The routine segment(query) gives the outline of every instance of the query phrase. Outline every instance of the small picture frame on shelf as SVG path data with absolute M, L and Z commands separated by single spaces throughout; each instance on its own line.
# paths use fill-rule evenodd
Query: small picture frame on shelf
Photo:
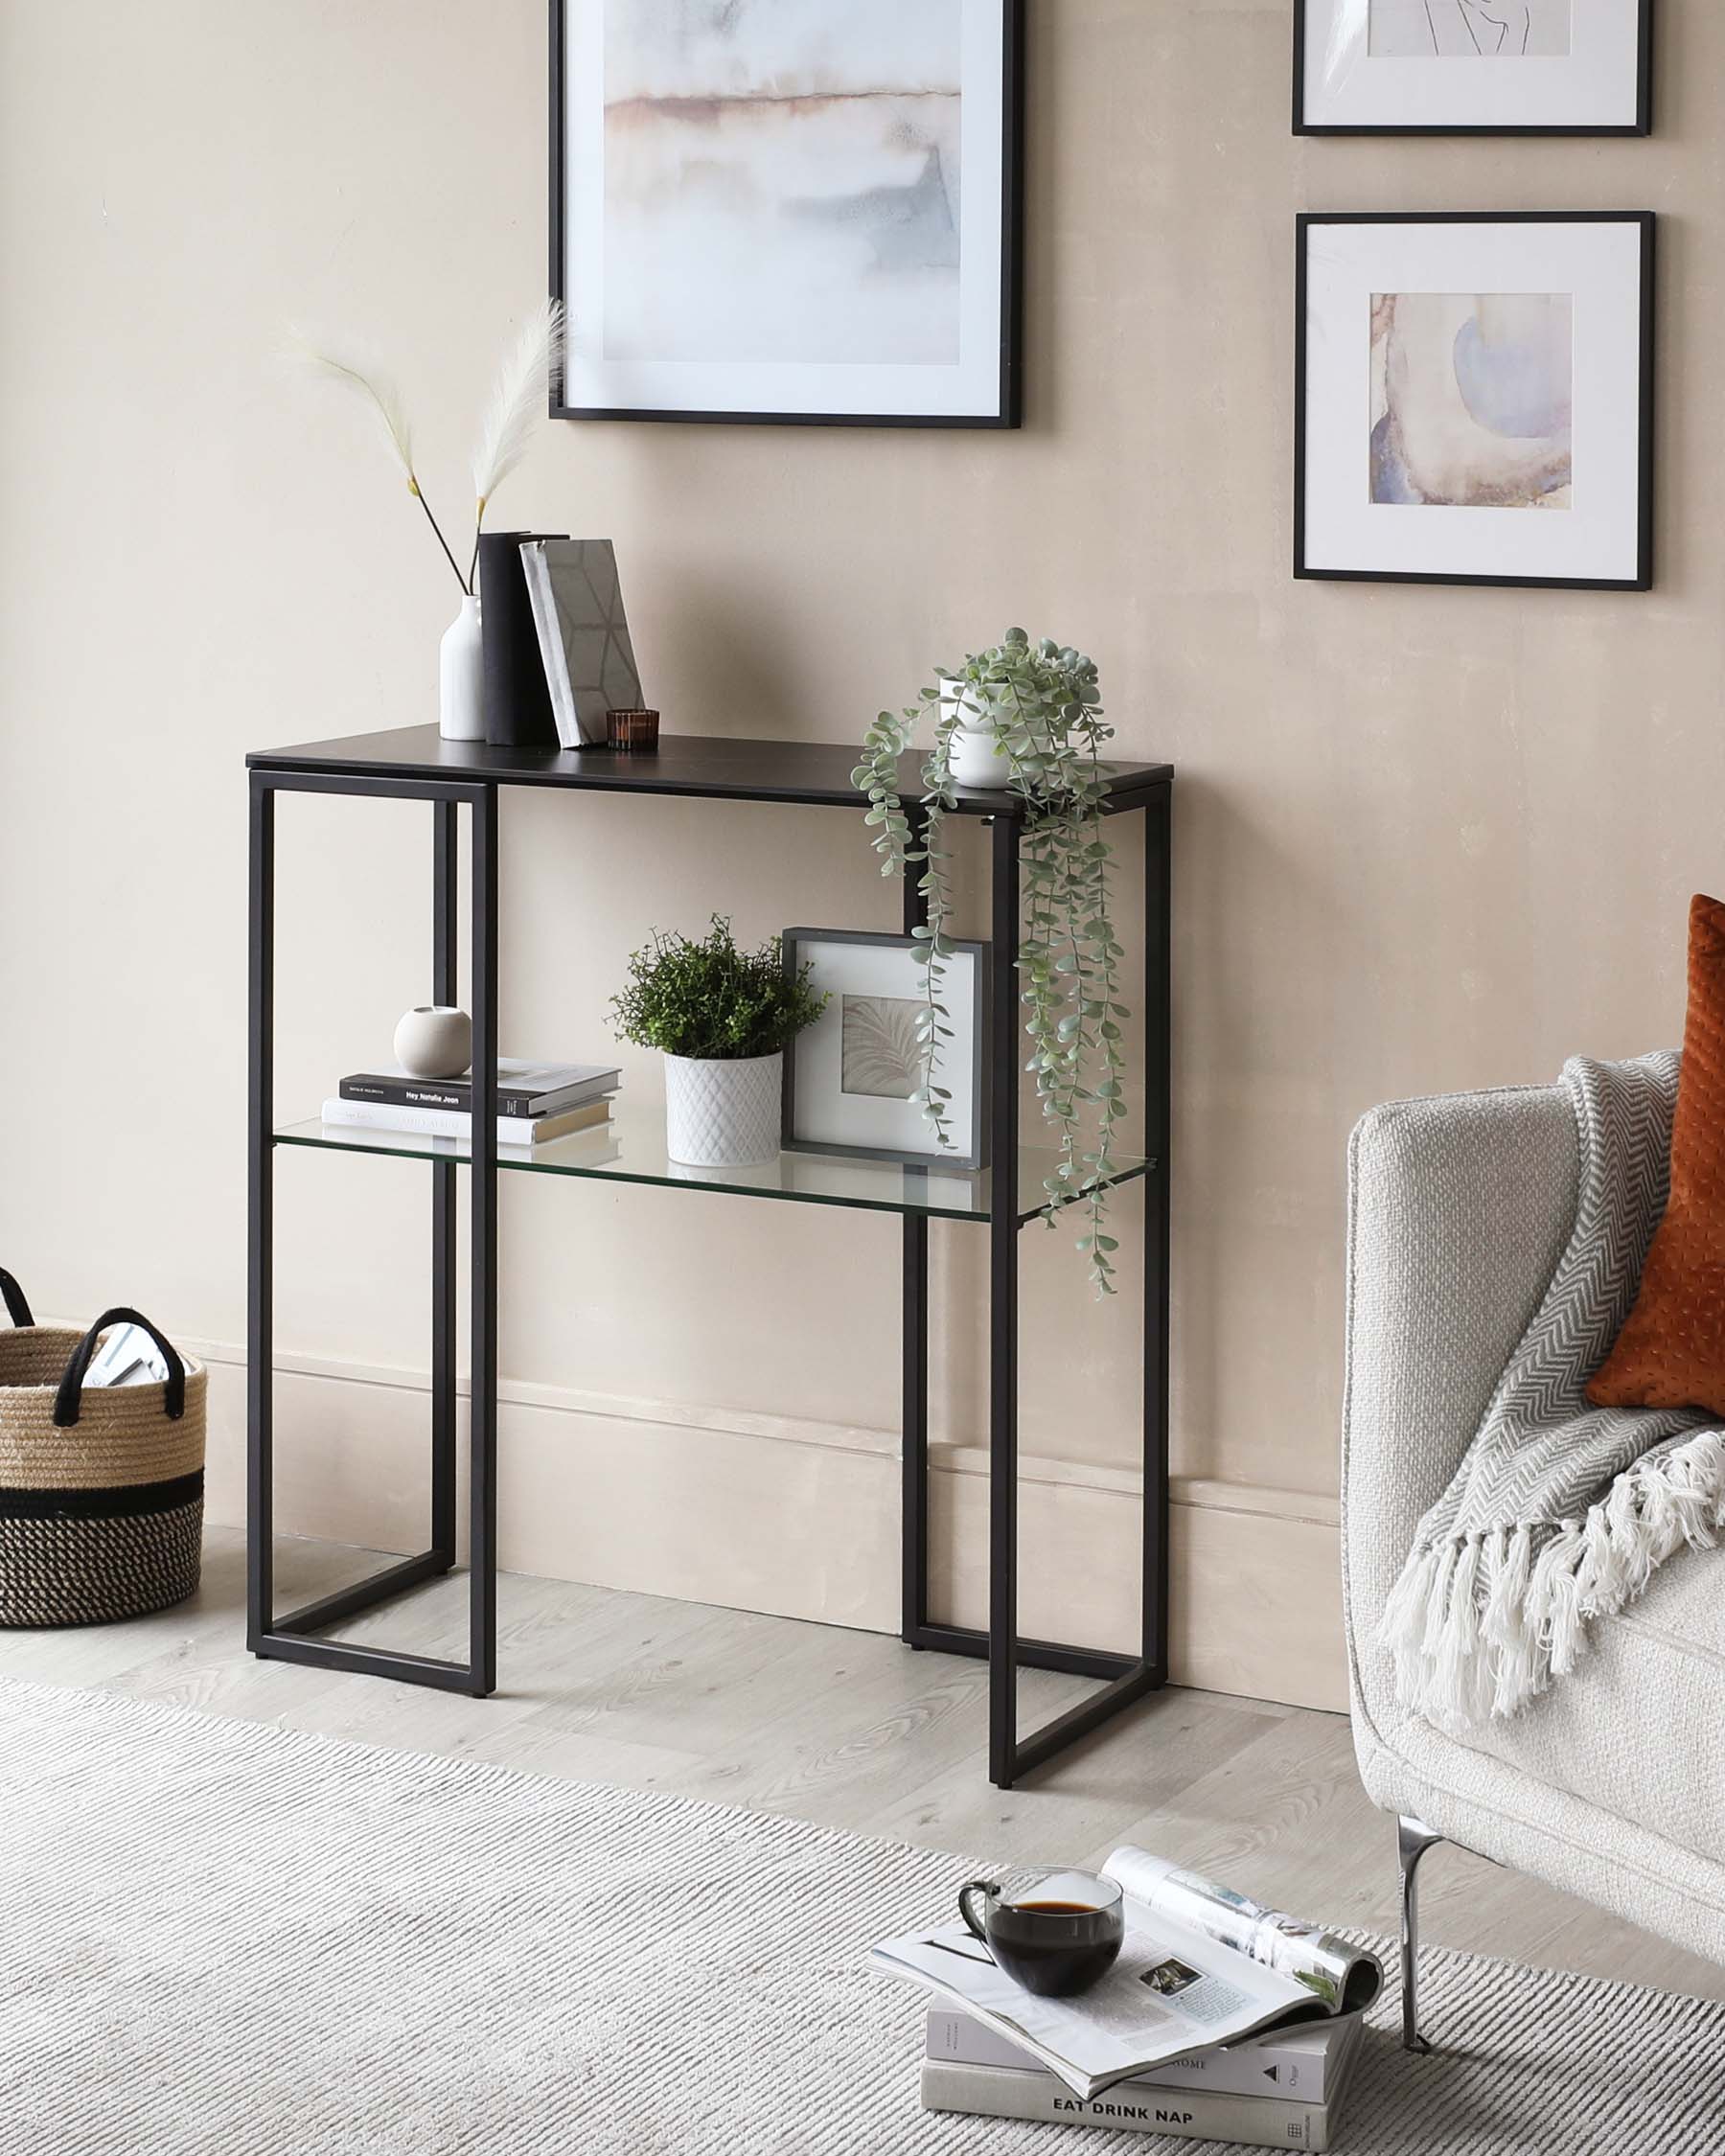
M 790 975 L 812 966 L 811 986 L 830 998 L 822 1018 L 798 1036 L 784 1057 L 784 1148 L 944 1170 L 978 1171 L 988 1164 L 985 1051 L 989 1011 L 988 944 L 954 940 L 942 966 L 941 998 L 951 1037 L 939 1043 L 933 1067 L 933 1082 L 945 1089 L 948 1143 L 944 1144 L 913 1094 L 921 1088 L 923 1061 L 914 1021 L 925 1001 L 925 970 L 911 936 L 794 927 L 782 932 L 783 960 Z
M 1296 577 L 1644 591 L 1652 583 L 1654 215 L 1642 212 L 1302 214 L 1296 222 L 1295 573 Z
M 1650 133 L 1651 0 L 1295 0 L 1293 127 L 1296 134 L 1527 135 L 1635 136 Z

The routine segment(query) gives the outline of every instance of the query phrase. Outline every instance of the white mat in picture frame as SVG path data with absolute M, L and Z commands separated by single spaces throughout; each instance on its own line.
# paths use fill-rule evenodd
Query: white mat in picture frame
M 1294 34 L 1294 132 L 1299 133 L 1646 135 L 1651 129 L 1651 0 L 1296 0 Z
M 1641 212 L 1305 214 L 1297 228 L 1296 576 L 1644 590 L 1651 586 L 1654 216 Z
M 945 1104 L 948 1143 L 943 1142 L 914 1094 L 922 1088 L 923 1058 L 914 1023 L 925 1000 L 925 976 L 916 940 L 908 936 L 794 927 L 782 934 L 786 969 L 812 968 L 811 986 L 831 998 L 821 1019 L 799 1035 L 785 1060 L 784 1147 L 951 1170 L 979 1170 L 988 1160 L 984 1043 L 988 1024 L 988 945 L 955 940 L 943 965 L 941 1000 L 949 1036 L 937 1044 L 932 1077 L 950 1096 Z

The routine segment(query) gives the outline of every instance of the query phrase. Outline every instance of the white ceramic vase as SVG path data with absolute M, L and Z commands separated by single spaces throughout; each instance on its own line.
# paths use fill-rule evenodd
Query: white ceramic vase
M 756 1165 L 775 1159 L 781 1148 L 781 1097 L 783 1056 L 779 1053 L 752 1059 L 712 1060 L 666 1056 L 667 1151 L 672 1160 L 688 1165 L 713 1167 Z
M 481 741 L 485 740 L 482 641 L 478 597 L 467 596 L 463 598 L 457 615 L 444 633 L 440 645 L 439 684 L 440 733 L 444 739 L 454 741 Z
M 394 1049 L 399 1066 L 410 1077 L 426 1080 L 459 1077 L 469 1069 L 472 1061 L 472 1028 L 470 1015 L 455 1006 L 419 1006 L 404 1013 L 394 1033 Z
M 948 681 L 941 686 L 942 717 L 956 716 L 960 722 L 949 738 L 949 768 L 954 784 L 966 789 L 1002 791 L 1008 786 L 1011 774 L 1010 759 L 997 745 L 991 729 L 984 723 L 982 709 L 964 683 Z

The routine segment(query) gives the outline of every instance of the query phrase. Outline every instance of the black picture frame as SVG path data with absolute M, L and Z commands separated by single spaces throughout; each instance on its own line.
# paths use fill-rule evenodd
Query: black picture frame
M 1017 430 L 1024 423 L 1024 269 L 1026 0 L 1000 0 L 1003 30 L 1001 263 L 999 395 L 995 413 L 967 415 L 835 414 L 580 406 L 568 403 L 563 371 L 553 374 L 549 416 L 567 421 L 636 421 L 689 424 Z M 565 0 L 549 0 L 549 293 L 566 304 L 565 159 Z
M 1306 121 L 1304 90 L 1308 0 L 1294 0 L 1293 34 L 1292 132 L 1298 136 L 1408 136 L 1627 138 L 1650 136 L 1652 126 L 1653 0 L 1638 0 L 1636 117 L 1632 123 L 1617 125 L 1573 125 L 1484 126 L 1460 124 L 1427 125 L 1314 123 Z
M 1294 577 L 1300 580 L 1644 592 L 1652 587 L 1654 530 L 1656 214 L 1648 211 L 1522 211 L 1300 213 L 1296 218 L 1294 417 Z M 1633 223 L 1641 228 L 1639 356 L 1637 575 L 1627 579 L 1544 577 L 1318 567 L 1305 561 L 1307 439 L 1308 235 L 1314 225 Z
M 931 1133 L 932 1149 L 926 1152 L 850 1146 L 798 1138 L 795 1135 L 795 1080 L 797 1042 L 794 1041 L 783 1055 L 781 1150 L 877 1161 L 936 1173 L 975 1173 L 988 1168 L 991 1158 L 991 1090 L 987 1062 L 992 1008 L 990 944 L 984 940 L 948 939 L 951 950 L 972 959 L 976 988 L 972 1020 L 973 1128 L 978 1142 L 968 1154 L 940 1150 Z M 805 960 L 799 953 L 805 943 L 844 944 L 915 953 L 919 940 L 906 934 L 801 927 L 782 930 L 781 947 L 785 977 L 793 980 Z

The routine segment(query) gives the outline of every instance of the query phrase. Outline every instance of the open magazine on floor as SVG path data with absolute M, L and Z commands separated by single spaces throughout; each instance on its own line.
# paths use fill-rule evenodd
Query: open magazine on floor
M 996 1967 L 987 1948 L 961 1923 L 912 1933 L 877 1945 L 871 1963 L 942 1996 L 1040 2060 L 1080 2096 L 1091 2099 L 1116 2083 L 1195 2050 L 1230 2043 L 1306 2021 L 1361 2011 L 1375 1999 L 1384 1980 L 1377 1959 L 1336 1936 L 1275 1911 L 1135 1846 L 1116 1848 L 1102 1870 L 1122 1889 L 1126 1938 L 1109 1975 L 1084 1993 L 1063 1999 L 1032 1995 Z

